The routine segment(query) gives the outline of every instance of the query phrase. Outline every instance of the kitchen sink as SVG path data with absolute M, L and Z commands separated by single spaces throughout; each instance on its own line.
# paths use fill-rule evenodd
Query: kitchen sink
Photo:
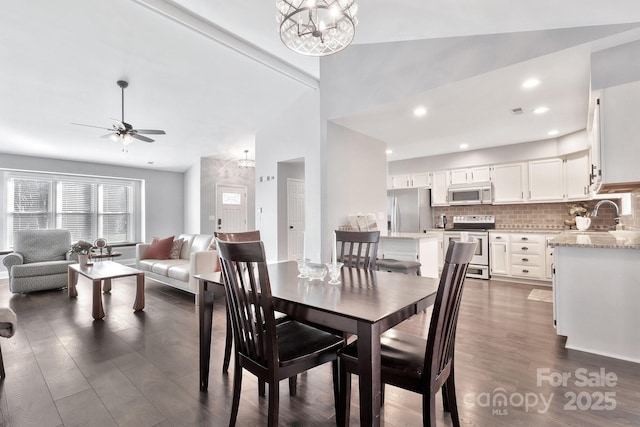
M 636 241 L 640 242 L 640 231 L 632 230 L 612 230 L 608 232 L 611 234 L 617 239 L 625 240 Z

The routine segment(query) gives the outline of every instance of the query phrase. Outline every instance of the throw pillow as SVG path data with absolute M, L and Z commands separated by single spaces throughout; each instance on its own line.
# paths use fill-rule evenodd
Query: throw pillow
M 161 239 L 154 236 L 150 246 L 145 253 L 144 259 L 152 259 L 165 260 L 169 258 L 169 255 L 173 245 L 174 236 Z
M 208 250 L 215 251 L 217 251 L 216 241 L 215 237 L 212 242 L 209 246 Z M 221 266 L 219 257 L 216 257 L 217 260 L 216 265 L 214 272 L 220 272 L 221 270 Z
M 183 246 L 184 242 L 184 239 L 180 238 L 182 239 L 175 239 L 173 242 L 172 247 L 169 254 L 169 259 L 180 259 L 181 250 Z

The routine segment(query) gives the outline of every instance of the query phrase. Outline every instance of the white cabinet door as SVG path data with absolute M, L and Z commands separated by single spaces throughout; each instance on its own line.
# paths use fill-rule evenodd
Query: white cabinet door
M 471 172 L 467 169 L 459 169 L 455 170 L 451 170 L 449 173 L 450 177 L 450 184 L 454 185 L 459 184 L 466 184 L 468 181 L 468 176 Z
M 391 176 L 391 188 L 394 189 L 406 188 L 410 188 L 410 182 L 411 178 L 409 174 L 404 174 L 400 175 L 395 175 Z
M 489 182 L 491 179 L 490 171 L 491 167 L 485 166 L 487 167 L 481 167 L 471 168 L 469 176 L 468 174 L 468 179 L 470 183 L 484 182 Z
M 559 235 L 546 235 L 545 238 L 545 258 L 546 272 L 545 276 L 547 280 L 552 280 L 553 276 L 553 250 L 555 249 L 549 246 L 549 241 L 558 236 Z
M 490 235 L 490 271 L 491 275 L 509 275 L 510 271 L 509 267 L 510 263 L 509 242 L 509 235 L 505 233 L 503 234 L 499 234 L 491 232 Z
M 533 161 L 528 162 L 529 180 L 528 182 L 529 186 L 529 201 L 556 201 L 564 199 L 563 182 L 564 184 L 563 171 L 563 160 L 558 158 Z
M 448 204 L 447 196 L 448 196 L 449 179 L 449 175 L 448 171 L 439 171 L 437 172 L 432 172 L 431 177 L 432 188 L 431 193 L 432 206 L 447 206 Z
M 590 183 L 589 170 L 590 165 L 588 151 L 567 156 L 564 166 L 564 176 L 565 196 L 566 200 L 584 200 L 585 198 L 589 198 L 589 187 Z
M 412 174 L 411 179 L 412 187 L 417 188 L 431 187 L 430 179 L 430 175 L 429 174 L 425 172 L 425 173 Z
M 508 203 L 521 203 L 525 201 L 524 197 L 526 186 L 526 163 L 524 163 L 498 165 L 491 168 L 491 180 L 493 183 L 493 204 Z

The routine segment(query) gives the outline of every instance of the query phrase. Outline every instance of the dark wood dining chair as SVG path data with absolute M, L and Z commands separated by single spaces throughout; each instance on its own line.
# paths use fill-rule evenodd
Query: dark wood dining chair
M 462 242 L 452 241 L 448 248 L 433 310 L 427 339 L 391 329 L 381 336 L 381 384 L 389 384 L 421 394 L 423 398 L 423 426 L 435 426 L 435 394 L 442 388 L 443 405 L 445 410 L 451 413 L 452 424 L 456 427 L 460 426 L 456 400 L 454 377 L 454 348 L 456 327 L 464 281 L 468 266 L 475 251 L 477 242 Z M 340 400 L 338 421 L 348 427 L 350 410 L 351 374 L 357 373 L 358 363 L 357 340 L 340 350 Z
M 258 381 L 266 382 L 269 386 L 268 427 L 278 426 L 279 398 L 279 382 L 327 362 L 331 361 L 333 365 L 334 395 L 336 410 L 338 403 L 338 373 L 337 352 L 344 344 L 344 338 L 292 320 L 276 323 L 274 312 L 274 306 L 264 250 L 262 242 L 226 242 L 216 239 L 227 300 L 227 305 L 233 326 L 235 360 L 232 407 L 229 425 L 235 426 L 239 405 L 243 370 L 247 370 L 258 377 Z
M 223 241 L 234 242 L 261 241 L 260 230 L 252 230 L 254 231 L 240 232 L 214 232 L 214 237 L 215 237 Z M 233 338 L 231 323 L 229 316 L 228 309 L 227 311 L 225 345 L 223 364 L 222 372 L 227 373 L 230 362 L 232 348 Z M 261 393 L 262 396 L 265 393 Z
M 356 268 L 375 269 L 375 265 L 377 256 L 377 251 L 380 234 L 380 231 L 336 231 L 336 239 L 337 247 L 336 252 L 338 261 L 343 262 L 345 267 Z

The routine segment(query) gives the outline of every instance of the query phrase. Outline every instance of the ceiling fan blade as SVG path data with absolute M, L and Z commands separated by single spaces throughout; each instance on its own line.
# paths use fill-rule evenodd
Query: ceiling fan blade
M 167 133 L 163 130 L 142 129 L 141 129 L 136 129 L 135 131 L 139 134 L 161 134 L 163 135 Z
M 70 124 L 75 125 L 89 127 L 101 129 L 107 130 L 111 130 L 113 129 L 109 128 L 98 126 L 84 124 L 76 123 L 72 123 Z
M 154 142 L 154 140 L 150 138 L 134 133 L 130 133 L 131 137 L 142 141 L 149 142 L 149 143 Z
M 117 126 L 118 129 L 123 129 L 123 130 L 127 129 L 126 125 L 127 125 L 126 123 L 118 119 L 112 118 L 110 119 L 114 122 L 114 126 Z
M 114 133 L 111 133 L 100 136 L 100 138 L 112 138 L 113 136 L 117 137 L 120 135 L 116 132 L 112 132 Z

